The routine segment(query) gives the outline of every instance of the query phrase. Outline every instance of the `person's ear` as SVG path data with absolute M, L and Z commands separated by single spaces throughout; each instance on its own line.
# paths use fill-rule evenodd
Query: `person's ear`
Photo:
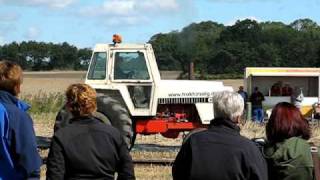
M 21 84 L 19 83 L 14 86 L 14 90 L 15 96 L 18 96 L 20 94 L 21 90 Z
M 65 105 L 67 111 L 70 112 L 72 111 L 72 107 L 70 102 L 67 101 Z
M 236 124 L 240 124 L 241 120 L 241 116 L 237 116 L 234 120 L 234 121 Z

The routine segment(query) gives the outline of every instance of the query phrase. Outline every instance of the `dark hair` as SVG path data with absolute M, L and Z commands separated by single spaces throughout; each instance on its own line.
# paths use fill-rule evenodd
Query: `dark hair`
M 307 140 L 311 137 L 311 133 L 308 122 L 307 121 L 302 115 L 299 109 L 297 108 L 292 104 L 285 102 L 280 102 L 273 108 L 272 113 L 268 122 L 266 126 L 266 134 L 267 138 L 271 143 L 275 143 L 284 141 L 286 139 L 293 137 L 300 137 Z

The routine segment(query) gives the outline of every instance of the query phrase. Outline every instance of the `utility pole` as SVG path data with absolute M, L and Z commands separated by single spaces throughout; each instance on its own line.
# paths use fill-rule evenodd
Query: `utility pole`
M 189 80 L 195 80 L 194 69 L 194 63 L 192 60 L 189 64 Z

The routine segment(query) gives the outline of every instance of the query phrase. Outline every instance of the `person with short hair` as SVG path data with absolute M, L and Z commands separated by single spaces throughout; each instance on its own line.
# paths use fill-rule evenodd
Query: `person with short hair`
M 17 64 L 10 61 L 2 60 L 0 63 L 0 179 L 6 180 L 9 179 L 20 180 L 18 179 L 39 178 L 40 174 L 41 159 L 37 151 L 37 147 L 34 129 L 33 128 L 33 123 L 31 117 L 26 113 L 30 106 L 17 98 L 19 93 L 23 78 L 23 73 L 21 67 Z
M 303 100 L 304 100 L 304 95 L 301 87 L 295 87 L 295 90 L 291 97 L 291 103 L 297 107 L 299 109 L 301 109 Z
M 70 121 L 70 123 L 56 131 L 53 137 L 48 157 L 47 168 L 47 179 L 57 180 L 62 179 L 102 179 L 113 180 L 115 177 L 115 173 L 117 172 L 117 179 L 135 180 L 132 159 L 128 151 L 126 143 L 124 141 L 123 137 L 118 130 L 96 118 L 92 114 L 97 110 L 96 95 L 96 91 L 88 85 L 84 84 L 73 84 L 68 87 L 66 93 L 66 108 L 72 113 L 73 117 Z
M 244 91 L 244 87 L 243 86 L 239 86 L 239 91 L 238 89 L 237 93 L 240 94 L 244 101 L 244 112 L 247 108 L 247 104 L 246 104 L 248 100 L 248 95 L 246 91 Z M 244 113 L 246 113 L 245 111 Z M 243 115 L 244 117 L 244 114 Z
M 243 86 L 239 86 L 239 90 L 237 91 L 241 96 L 244 100 L 244 105 L 247 101 L 248 97 L 248 95 L 246 91 L 244 91 L 244 87 Z
M 290 96 L 291 97 L 293 93 L 293 89 L 292 88 L 289 84 L 290 83 L 284 83 L 286 84 L 282 87 L 282 91 L 280 92 L 282 92 L 282 96 Z
M 258 180 L 268 180 L 266 162 L 258 148 L 252 141 L 240 135 L 240 129 L 238 125 L 244 108 L 243 99 L 238 93 L 232 92 L 224 91 L 215 94 L 213 101 L 214 103 L 214 118 L 211 122 L 208 130 L 200 131 L 189 136 L 182 146 L 174 162 L 172 170 L 173 178 L 174 180 L 201 179 L 206 180 L 213 179 L 226 180 L 235 179 Z
M 290 103 L 286 102 L 280 102 L 273 109 L 269 120 L 266 126 L 266 134 L 268 142 L 264 149 L 264 153 L 267 160 L 269 173 L 269 178 L 273 180 L 291 179 L 290 180 L 314 179 L 314 167 L 309 144 L 307 141 L 311 135 L 310 127 L 306 119 L 302 115 L 299 109 Z
M 271 96 L 281 96 L 282 84 L 281 80 L 280 82 L 279 80 L 278 82 L 274 83 L 271 88 Z
M 250 97 L 250 100 L 252 104 L 253 120 L 258 123 L 263 123 L 264 119 L 264 110 L 263 112 L 262 102 L 265 100 L 264 95 L 260 92 L 258 87 L 255 87 L 253 92 Z

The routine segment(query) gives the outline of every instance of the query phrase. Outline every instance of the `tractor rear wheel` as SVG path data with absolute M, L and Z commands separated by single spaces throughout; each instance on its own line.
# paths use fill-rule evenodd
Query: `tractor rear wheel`
M 123 136 L 126 143 L 128 147 L 129 150 L 133 147 L 136 135 L 134 128 L 133 123 L 128 111 L 125 106 L 116 99 L 111 97 L 107 95 L 97 96 L 97 101 L 98 111 L 105 115 L 110 121 L 112 125 L 113 126 L 119 130 Z

